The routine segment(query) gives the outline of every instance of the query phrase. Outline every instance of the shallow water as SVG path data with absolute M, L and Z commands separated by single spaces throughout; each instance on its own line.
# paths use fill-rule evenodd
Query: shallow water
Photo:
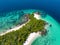
M 49 15 L 44 13 L 45 16 L 46 14 L 46 16 L 42 18 L 42 19 L 46 21 L 53 26 L 51 27 L 50 27 L 46 30 L 48 30 L 48 34 L 47 35 L 42 37 L 38 37 L 32 44 L 33 45 L 60 45 L 60 35 L 59 37 L 60 33 L 60 24 Z M 15 27 L 16 25 L 15 26 L 16 22 L 18 25 L 19 21 L 20 23 L 22 18 L 21 17 L 23 14 L 18 13 L 21 11 L 18 11 L 13 13 L 12 12 L 8 13 L 7 14 L 5 17 L 0 17 L 0 32 L 6 31 L 6 29 L 9 29 L 11 27 Z M 25 13 L 31 13 L 37 11 L 37 10 L 30 9 L 28 10 L 20 10 L 23 11 Z M 21 19 L 20 20 L 20 18 L 21 18 Z M 2 28 L 1 29 L 1 27 L 2 27 Z
M 19 25 L 19 24 L 23 24 L 21 23 L 25 21 L 25 20 L 24 16 L 25 18 L 24 14 L 29 13 L 35 12 L 37 10 L 33 10 L 33 12 L 31 8 L 30 10 L 20 10 L 14 11 L 3 13 L 1 14 L 5 16 L 0 16 L 0 33 L 2 33 L 6 31 Z
M 21 24 L 23 22 L 24 16 L 23 15 L 25 14 L 20 11 L 13 11 L 11 12 L 6 13 L 2 14 L 6 16 L 0 16 L 0 33 L 7 31 L 9 29 L 13 28 L 19 24 Z
M 60 35 L 59 37 L 60 33 L 60 26 L 58 22 L 51 17 L 52 16 L 47 15 L 44 19 L 43 17 L 44 20 L 48 22 L 48 23 L 52 25 L 52 27 L 50 27 L 46 30 L 48 30 L 48 34 L 47 35 L 42 37 L 38 37 L 32 44 L 33 45 L 60 45 Z

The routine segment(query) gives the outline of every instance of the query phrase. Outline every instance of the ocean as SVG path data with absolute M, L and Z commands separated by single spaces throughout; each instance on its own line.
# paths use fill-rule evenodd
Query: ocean
M 17 10 L 24 9 L 37 9 L 42 10 L 49 14 L 60 23 L 60 0 L 0 0 L 0 13 L 3 12 L 1 13 L 6 12 Z M 1 14 L 0 16 L 2 16 Z
M 51 23 L 52 24 L 52 27 L 48 28 L 49 31 L 48 33 L 47 36 L 44 36 L 44 37 L 39 37 L 32 43 L 32 45 L 60 45 L 59 41 L 60 42 L 60 36 L 59 35 L 60 35 L 60 0 L 0 0 L 0 32 L 4 31 L 2 29 L 8 29 L 8 27 L 15 26 L 15 23 L 14 22 L 17 22 L 17 23 L 21 21 L 19 21 L 19 17 L 21 17 L 21 15 L 19 15 L 20 13 L 18 13 L 18 12 L 21 12 L 19 10 L 25 10 L 25 12 L 28 12 L 29 13 L 29 11 L 31 12 L 32 10 L 27 11 L 28 9 L 40 10 L 46 13 L 45 14 L 48 16 L 46 18 L 43 18 L 45 21 L 48 21 L 48 23 Z M 5 27 L 3 27 L 4 25 Z M 15 11 L 15 14 L 14 11 Z M 12 20 L 12 19 L 14 19 Z M 7 20 L 9 20 L 7 21 Z M 18 11 L 18 12 L 17 11 Z M 48 14 L 48 15 L 47 15 Z M 16 21 L 17 20 L 17 21 Z M 8 24 L 7 23 L 8 23 Z M 9 25 L 10 24 L 10 25 Z M 8 25 L 9 25 L 9 26 Z M 2 28 L 1 28 L 2 27 Z

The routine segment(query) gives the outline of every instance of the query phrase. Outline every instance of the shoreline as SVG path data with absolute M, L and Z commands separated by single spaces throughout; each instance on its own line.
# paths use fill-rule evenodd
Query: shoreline
M 21 28 L 31 20 L 28 20 L 28 21 L 20 25 L 13 28 L 1 33 L 0 36 L 2 36 L 10 32 L 15 31 Z
M 38 32 L 40 31 L 31 33 L 30 34 L 26 40 L 23 44 L 24 45 L 31 45 L 34 40 L 40 36 L 41 36 L 41 33 L 43 32 Z M 46 24 L 44 28 L 47 29 L 48 28 L 50 24 L 47 24 L 47 26 Z
M 23 44 L 24 45 L 31 45 L 34 40 L 38 37 L 42 35 L 40 34 L 43 32 L 38 32 L 40 31 L 36 32 L 30 33 L 26 40 Z M 34 14 L 34 16 L 37 20 L 41 19 L 41 16 L 38 14 Z M 47 29 L 48 28 L 50 24 L 46 24 L 44 28 Z
M 26 40 L 23 44 L 24 45 L 31 45 L 34 40 L 38 37 L 41 36 L 41 32 L 36 32 L 38 33 L 34 32 L 32 33 L 30 33 L 30 34 Z

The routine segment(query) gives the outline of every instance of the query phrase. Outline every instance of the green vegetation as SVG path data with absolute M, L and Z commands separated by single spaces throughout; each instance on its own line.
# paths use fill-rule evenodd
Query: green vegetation
M 33 17 L 33 14 L 32 14 L 28 16 L 30 20 L 30 22 L 26 24 L 26 25 L 19 29 L 19 30 L 8 33 L 6 35 L 0 36 L 0 45 L 23 45 L 23 44 L 26 40 L 30 33 L 40 31 L 44 30 L 45 21 L 41 20 L 38 20 Z

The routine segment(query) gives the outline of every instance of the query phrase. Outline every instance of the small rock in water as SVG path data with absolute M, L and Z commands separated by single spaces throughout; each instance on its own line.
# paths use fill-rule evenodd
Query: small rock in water
M 46 35 L 47 34 L 47 30 L 46 29 L 42 31 L 41 34 L 42 35 Z
M 51 27 L 52 27 L 51 23 L 50 26 Z

